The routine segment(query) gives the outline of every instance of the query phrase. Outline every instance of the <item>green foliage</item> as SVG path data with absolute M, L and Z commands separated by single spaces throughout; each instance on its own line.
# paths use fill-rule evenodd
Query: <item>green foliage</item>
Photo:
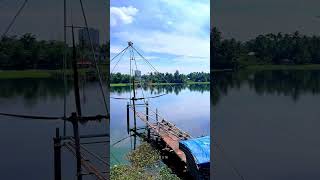
M 172 173 L 171 169 L 167 168 L 169 167 L 163 166 L 165 167 L 161 167 L 159 174 L 159 176 L 155 179 L 158 180 L 180 180 L 180 178 L 179 178 L 175 175 Z
M 174 174 L 172 172 L 168 167 L 164 165 L 159 168 L 158 163 L 160 160 L 160 155 L 158 151 L 153 148 L 150 144 L 144 142 L 134 151 L 128 154 L 128 158 L 131 164 L 129 165 L 117 165 L 112 167 L 110 174 L 110 179 L 117 180 L 135 180 L 139 179 L 144 180 L 179 180 L 179 178 Z M 155 172 L 154 172 L 150 169 L 155 169 Z
M 144 173 L 142 169 L 133 166 L 127 165 L 118 165 L 120 166 L 115 166 L 111 168 L 110 177 L 110 179 L 115 180 L 141 180 L 152 180 L 152 176 L 147 174 L 148 173 Z
M 20 37 L 14 36 L 8 36 L 0 38 L 0 69 L 10 70 L 33 69 L 62 69 L 64 50 L 64 42 L 52 40 L 47 41 L 43 40 L 37 40 L 35 36 L 29 33 L 26 33 Z M 99 53 L 98 59 L 103 60 L 102 54 L 109 54 L 109 45 L 108 43 L 96 48 Z M 79 52 L 77 53 L 78 57 L 84 58 L 88 58 L 92 56 L 91 50 L 87 49 L 82 49 L 79 47 L 77 47 L 77 51 L 81 49 L 81 53 Z M 66 52 L 69 60 L 70 59 L 72 50 L 71 47 L 67 47 Z M 70 66 L 70 60 L 69 62 L 69 68 Z
M 196 82 L 209 82 L 210 80 L 210 73 L 200 72 L 193 72 L 186 75 L 182 74 L 180 74 L 178 70 L 173 74 L 169 73 L 151 73 L 147 75 L 142 75 L 141 78 L 142 82 L 149 84 L 152 83 L 177 83 Z M 112 73 L 111 75 L 110 82 L 115 84 L 122 83 L 129 83 L 130 81 L 130 75 L 126 74 L 116 73 Z
M 245 42 L 236 41 L 235 39 L 223 39 L 219 31 L 216 27 L 211 30 L 211 55 L 213 62 L 213 69 L 222 69 L 243 67 L 251 65 L 270 64 L 311 64 L 320 64 L 320 37 L 316 36 L 311 36 L 301 35 L 298 31 L 290 34 L 284 34 L 280 33 L 276 34 L 268 33 L 270 34 L 260 35 L 253 39 Z
M 147 143 L 143 143 L 135 150 L 128 154 L 128 158 L 131 163 L 133 166 L 141 168 L 152 165 L 160 160 L 160 156 L 159 152 L 155 150 Z

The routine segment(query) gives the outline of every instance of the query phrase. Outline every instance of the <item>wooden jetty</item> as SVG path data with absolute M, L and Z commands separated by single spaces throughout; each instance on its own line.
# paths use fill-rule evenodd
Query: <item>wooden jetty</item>
M 171 150 L 184 162 L 186 162 L 186 157 L 184 153 L 184 152 L 179 149 L 179 141 L 181 140 L 185 140 L 191 138 L 191 137 L 188 133 L 184 132 L 171 123 L 163 119 L 162 120 L 155 123 L 150 123 L 149 120 L 149 115 L 140 112 L 136 112 L 136 116 L 144 122 L 146 123 L 148 129 L 150 129 L 166 143 L 167 147 Z M 156 114 L 157 116 L 158 118 L 158 114 Z

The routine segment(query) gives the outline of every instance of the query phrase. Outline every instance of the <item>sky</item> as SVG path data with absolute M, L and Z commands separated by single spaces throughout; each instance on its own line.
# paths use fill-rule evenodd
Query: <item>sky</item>
M 110 5 L 110 56 L 113 57 L 127 46 L 127 41 L 132 41 L 135 48 L 160 72 L 165 72 L 174 73 L 177 69 L 180 73 L 201 72 L 209 72 L 210 58 L 210 0 L 141 0 L 137 1 L 127 0 L 111 0 Z M 127 52 L 115 68 L 118 58 L 111 62 L 110 66 L 111 72 L 129 73 L 129 65 L 130 63 Z M 141 70 L 142 74 L 147 74 L 154 71 L 140 58 L 135 54 L 138 69 Z
M 29 0 L 24 9 L 7 35 L 20 35 L 26 33 L 31 33 L 40 39 L 51 40 L 63 40 L 63 0 Z M 88 21 L 88 25 L 99 30 L 100 38 L 100 43 L 104 43 L 109 40 L 109 0 L 83 0 L 84 7 Z M 24 1 L 25 0 L 0 0 L 0 33 L 3 33 L 17 11 Z M 71 25 L 71 21 L 74 25 L 85 26 L 81 12 L 79 0 L 67 0 L 67 17 L 68 25 Z M 70 43 L 71 40 L 71 34 L 69 30 L 68 37 Z
M 228 38 L 234 38 L 245 41 L 255 37 L 260 34 L 281 32 L 290 33 L 297 30 L 308 35 L 320 35 L 320 18 L 316 18 L 320 13 L 319 9 L 320 5 L 320 0 L 212 0 L 211 2 L 212 25 L 218 27 L 223 34 L 223 37 Z

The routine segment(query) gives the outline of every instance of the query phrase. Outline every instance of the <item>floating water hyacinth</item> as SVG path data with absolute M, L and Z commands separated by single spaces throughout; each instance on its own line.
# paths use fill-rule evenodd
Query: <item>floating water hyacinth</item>
M 144 142 L 135 150 L 128 154 L 127 157 L 130 162 L 130 165 L 116 165 L 111 168 L 110 178 L 113 180 L 134 180 L 138 179 L 145 180 L 179 180 L 180 178 L 173 174 L 171 170 L 166 165 L 161 162 L 160 153 L 156 150 L 149 144 Z

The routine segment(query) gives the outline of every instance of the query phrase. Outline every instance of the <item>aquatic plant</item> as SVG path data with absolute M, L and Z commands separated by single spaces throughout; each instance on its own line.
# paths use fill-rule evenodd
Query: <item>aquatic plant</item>
M 156 150 L 149 144 L 144 141 L 137 149 L 131 152 L 127 156 L 128 160 L 130 161 L 130 165 L 116 165 L 111 168 L 110 179 L 117 180 L 134 180 L 138 179 L 145 180 L 179 180 L 180 178 L 173 174 L 171 170 L 165 165 L 161 163 L 160 153 Z

